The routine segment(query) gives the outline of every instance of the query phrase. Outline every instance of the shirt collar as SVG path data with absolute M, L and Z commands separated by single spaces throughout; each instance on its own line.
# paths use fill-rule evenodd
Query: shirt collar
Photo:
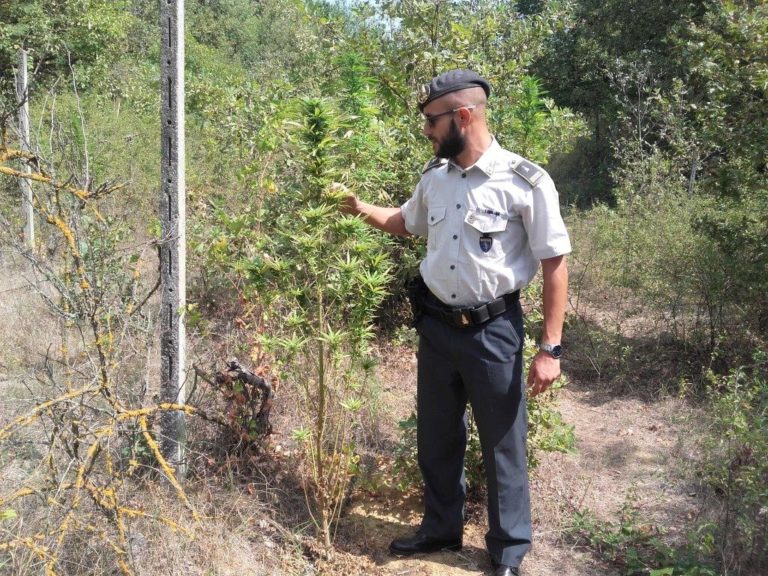
M 490 145 L 476 162 L 476 163 L 465 170 L 460 167 L 451 160 L 449 160 L 448 170 L 455 168 L 461 171 L 468 172 L 474 168 L 481 170 L 486 176 L 491 176 L 495 169 L 497 163 L 496 159 L 497 155 L 501 148 L 495 137 L 492 137 L 492 141 Z

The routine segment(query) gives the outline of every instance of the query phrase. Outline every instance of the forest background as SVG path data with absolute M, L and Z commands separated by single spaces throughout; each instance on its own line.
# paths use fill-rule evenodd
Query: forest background
M 488 78 L 494 90 L 488 117 L 501 145 L 545 166 L 556 181 L 573 242 L 571 304 L 564 343 L 575 352 L 564 366 L 567 375 L 650 398 L 675 397 L 696 412 L 694 457 L 681 474 L 709 496 L 707 512 L 690 520 L 685 539 L 670 543 L 626 511 L 616 520 L 597 519 L 578 509 L 561 528 L 564 542 L 585 547 L 628 574 L 759 574 L 768 567 L 768 263 L 768 8 L 763 1 L 603 0 L 421 0 L 339 3 L 293 0 L 188 0 L 186 4 L 188 304 L 184 311 L 190 336 L 189 470 L 183 486 L 175 481 L 158 448 L 158 415 L 169 408 L 158 402 L 156 248 L 164 239 L 158 214 L 160 141 L 159 2 L 147 0 L 10 0 L 0 3 L 0 267 L 0 386 L 0 573 L 143 574 L 159 540 L 193 538 L 214 517 L 244 515 L 271 538 L 254 573 L 353 573 L 337 543 L 339 520 L 356 491 L 418 490 L 413 457 L 413 418 L 393 423 L 383 403 L 380 361 L 392 350 L 414 350 L 403 286 L 425 247 L 416 239 L 387 239 L 337 211 L 336 181 L 376 204 L 396 205 L 408 198 L 429 155 L 414 97 L 420 84 L 450 67 L 472 68 Z M 573 449 L 573 432 L 557 410 L 557 391 L 531 404 L 532 467 L 544 451 Z M 21 153 L 15 75 L 19 48 L 30 52 L 31 153 Z M 216 374 L 234 356 L 277 390 L 270 427 L 259 412 L 264 392 Z M 26 165 L 33 176 L 37 237 L 32 249 L 24 245 L 19 180 Z M 530 342 L 535 341 L 539 313 L 536 283 L 526 296 Z M 468 455 L 470 489 L 482 491 L 475 439 Z M 229 573 L 224 565 L 201 566 L 186 557 L 183 573 Z

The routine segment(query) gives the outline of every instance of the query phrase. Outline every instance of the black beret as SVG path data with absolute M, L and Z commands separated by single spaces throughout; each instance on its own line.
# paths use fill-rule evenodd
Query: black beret
M 430 102 L 446 94 L 460 90 L 477 87 L 482 87 L 485 92 L 487 98 L 490 94 L 491 90 L 489 82 L 475 72 L 468 70 L 463 70 L 459 69 L 446 72 L 432 79 L 431 83 L 422 85 L 419 91 L 418 105 L 420 110 L 423 111 L 424 107 Z

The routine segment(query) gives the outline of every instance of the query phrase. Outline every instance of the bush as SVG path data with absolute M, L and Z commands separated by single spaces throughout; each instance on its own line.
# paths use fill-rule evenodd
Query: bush
M 694 541 L 682 550 L 676 550 L 663 543 L 663 529 L 655 525 L 643 521 L 636 505 L 637 495 L 632 490 L 628 495 L 619 513 L 619 521 L 613 522 L 600 520 L 588 509 L 574 511 L 570 526 L 566 530 L 566 534 L 578 543 L 589 547 L 602 559 L 623 567 L 627 575 L 670 576 L 717 576 L 717 572 L 711 565 L 698 559 L 701 552 L 711 552 L 711 534 L 706 530 L 697 535 L 702 541 Z
M 758 352 L 751 365 L 734 369 L 726 376 L 719 378 L 712 377 L 710 424 L 708 433 L 701 443 L 704 456 L 698 471 L 705 486 L 709 487 L 717 498 L 716 544 L 723 566 L 729 574 L 762 573 L 768 568 L 768 434 L 768 359 L 764 352 Z

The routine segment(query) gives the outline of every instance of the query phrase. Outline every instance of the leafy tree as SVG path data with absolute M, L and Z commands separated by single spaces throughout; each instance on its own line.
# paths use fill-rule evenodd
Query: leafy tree
M 731 280 L 728 299 L 752 309 L 751 319 L 761 333 L 768 334 L 768 183 L 765 151 L 768 147 L 768 110 L 765 105 L 768 91 L 768 6 L 759 2 L 722 2 L 679 45 L 691 63 L 690 83 L 691 87 L 690 108 L 695 131 L 694 170 L 698 171 L 696 190 L 707 199 L 707 209 L 696 219 L 696 227 L 713 239 L 722 255 L 726 271 Z
M 77 80 L 82 87 L 97 83 L 100 75 L 105 74 L 109 67 L 123 47 L 124 31 L 131 17 L 127 9 L 127 0 L 62 0 L 55 2 L 39 0 L 0 2 L 0 22 L 4 23 L 0 29 L 0 69 L 9 71 L 16 67 L 18 49 L 23 48 L 29 51 L 34 68 L 32 79 L 35 83 L 53 81 L 59 74 L 66 73 L 70 66 L 78 66 Z M 0 78 L 0 118 L 5 118 L 13 114 L 16 107 L 14 79 L 12 74 L 5 73 Z
M 553 152 L 566 149 L 582 130 L 581 120 L 544 98 L 544 93 L 533 80 L 526 80 L 528 67 L 544 47 L 545 38 L 556 29 L 564 11 L 560 3 L 551 3 L 537 15 L 523 16 L 513 3 L 487 0 L 472 2 L 444 2 L 440 0 L 420 0 L 406 2 L 360 3 L 355 13 L 357 24 L 346 42 L 365 59 L 371 74 L 377 81 L 383 111 L 401 143 L 401 163 L 410 173 L 402 180 L 415 183 L 416 168 L 428 160 L 429 150 L 419 141 L 422 123 L 416 108 L 417 87 L 440 72 L 457 67 L 474 69 L 489 79 L 494 90 L 489 109 L 489 118 L 498 139 L 509 148 L 537 148 L 534 153 L 538 161 L 545 163 Z M 520 121 L 521 111 L 526 107 L 537 112 L 525 122 Z M 534 133 L 539 139 L 535 147 L 529 140 Z M 411 186 L 406 186 L 400 194 L 410 192 Z M 530 120 L 535 120 L 536 130 L 532 126 Z
M 600 199 L 615 203 L 619 219 L 612 225 L 626 231 L 620 260 L 623 277 L 642 289 L 659 311 L 677 310 L 673 316 L 703 319 L 695 333 L 707 333 L 710 349 L 718 343 L 721 333 L 732 331 L 739 322 L 746 322 L 760 333 L 766 333 L 766 223 L 767 218 L 765 154 L 766 139 L 766 28 L 768 21 L 764 4 L 755 2 L 651 3 L 580 1 L 575 4 L 573 25 L 555 34 L 545 57 L 535 66 L 555 100 L 581 110 L 590 117 L 593 130 L 592 147 L 581 153 L 585 166 L 600 166 L 611 171 L 610 194 L 605 190 L 579 198 L 585 203 Z M 669 261 L 688 262 L 689 277 L 672 274 L 665 263 Z M 646 222 L 651 233 L 646 251 L 637 239 L 644 234 L 638 223 Z M 652 242 L 674 230 L 683 236 L 670 243 Z M 749 310 L 745 317 L 737 310 Z M 661 217 L 684 220 L 672 222 Z
M 645 99 L 655 89 L 670 89 L 675 78 L 683 77 L 686 67 L 673 48 L 675 40 L 684 31 L 702 19 L 709 2 L 690 2 L 686 0 L 661 1 L 577 0 L 545 43 L 546 48 L 531 69 L 542 81 L 544 87 L 557 104 L 581 113 L 588 118 L 593 141 L 576 152 L 580 157 L 577 168 L 582 171 L 582 178 L 592 179 L 592 184 L 580 188 L 580 203 L 587 206 L 596 201 L 611 200 L 612 177 L 610 173 L 618 162 L 613 153 L 613 146 L 624 128 L 621 117 L 627 111 L 618 95 L 623 90 Z M 628 70 L 647 70 L 652 76 L 652 83 L 639 78 L 632 82 Z M 616 85 L 625 80 L 623 88 Z

